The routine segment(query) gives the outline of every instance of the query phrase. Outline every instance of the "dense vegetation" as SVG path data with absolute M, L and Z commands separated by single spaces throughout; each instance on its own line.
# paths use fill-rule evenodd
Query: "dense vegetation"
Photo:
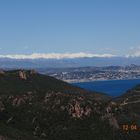
M 138 138 L 140 133 L 125 132 L 121 130 L 121 125 L 125 120 L 126 124 L 128 120 L 131 123 L 132 120 L 139 124 L 139 116 L 138 106 L 134 105 L 135 106 L 124 105 L 122 104 L 124 100 L 130 96 L 128 93 L 123 97 L 116 99 L 112 99 L 104 94 L 94 93 L 70 85 L 64 82 L 55 79 L 51 77 L 42 75 L 32 71 L 17 70 L 15 71 L 6 71 L 8 72 L 1 71 L 0 74 L 0 139 L 9 140 L 75 140 L 124 140 L 130 138 L 134 140 Z M 137 89 L 137 94 L 140 89 Z M 133 89 L 132 93 L 136 89 Z M 130 112 L 130 107 L 132 107 Z

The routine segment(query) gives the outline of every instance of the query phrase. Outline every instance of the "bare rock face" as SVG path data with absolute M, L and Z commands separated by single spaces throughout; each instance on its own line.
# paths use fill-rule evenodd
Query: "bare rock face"
M 87 116 L 89 116 L 92 111 L 92 109 L 87 106 L 85 109 L 84 115 Z
M 29 79 L 27 78 L 29 77 L 35 74 L 36 74 L 38 73 L 34 70 L 27 71 L 23 70 L 21 70 L 18 72 L 20 79 L 25 80 Z
M 19 75 L 20 79 L 27 80 L 27 75 L 25 71 L 19 71 Z
M 80 103 L 77 101 L 76 100 L 74 104 L 70 104 L 69 113 L 73 118 L 81 118 L 85 116 L 89 116 L 91 112 L 92 111 L 90 107 L 86 106 L 87 107 L 82 107 Z
M 6 73 L 2 70 L 0 70 L 0 75 L 4 75 Z
M 74 105 L 70 105 L 69 114 L 71 114 L 73 118 L 81 118 L 82 117 L 84 112 L 83 108 L 81 108 L 79 103 L 77 102 L 76 101 Z
M 13 102 L 13 106 L 16 106 L 17 107 L 21 105 L 21 104 L 25 104 L 25 99 L 21 97 L 18 97 L 14 99 Z

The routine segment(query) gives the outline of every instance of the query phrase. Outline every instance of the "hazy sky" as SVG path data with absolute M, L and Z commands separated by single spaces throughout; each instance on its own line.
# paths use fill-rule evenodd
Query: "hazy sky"
M 76 53 L 80 52 L 100 54 L 106 54 L 125 55 L 131 52 L 135 52 L 138 48 L 140 52 L 140 0 L 0 0 L 0 55 L 11 54 L 21 54 L 44 53 Z

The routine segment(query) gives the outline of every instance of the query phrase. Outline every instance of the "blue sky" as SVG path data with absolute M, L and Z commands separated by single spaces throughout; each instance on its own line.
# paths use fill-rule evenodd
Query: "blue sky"
M 0 3 L 0 55 L 15 54 L 21 54 L 44 53 L 76 53 L 81 52 L 97 54 L 110 54 L 122 56 L 138 50 L 140 51 L 140 0 L 1 0 Z

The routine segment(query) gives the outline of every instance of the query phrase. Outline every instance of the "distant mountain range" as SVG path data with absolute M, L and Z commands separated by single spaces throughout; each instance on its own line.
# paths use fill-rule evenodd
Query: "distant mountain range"
M 63 68 L 78 67 L 95 66 L 124 66 L 132 64 L 139 65 L 140 65 L 140 57 L 105 57 L 95 57 L 87 58 L 89 57 L 85 57 L 83 58 L 78 58 L 60 59 L 16 59 L 4 58 L 0 58 L 0 68 L 13 68 L 11 69 L 20 68 L 45 68 Z
M 131 139 L 134 140 L 138 140 L 140 136 L 140 113 L 139 109 L 140 105 L 140 85 L 137 86 L 130 90 L 122 96 L 116 98 L 112 98 L 104 94 L 96 92 L 92 92 L 73 86 L 69 84 L 56 79 L 49 76 L 43 75 L 38 73 L 33 70 L 15 70 L 11 71 L 0 71 L 0 139 L 5 140 L 127 140 Z

